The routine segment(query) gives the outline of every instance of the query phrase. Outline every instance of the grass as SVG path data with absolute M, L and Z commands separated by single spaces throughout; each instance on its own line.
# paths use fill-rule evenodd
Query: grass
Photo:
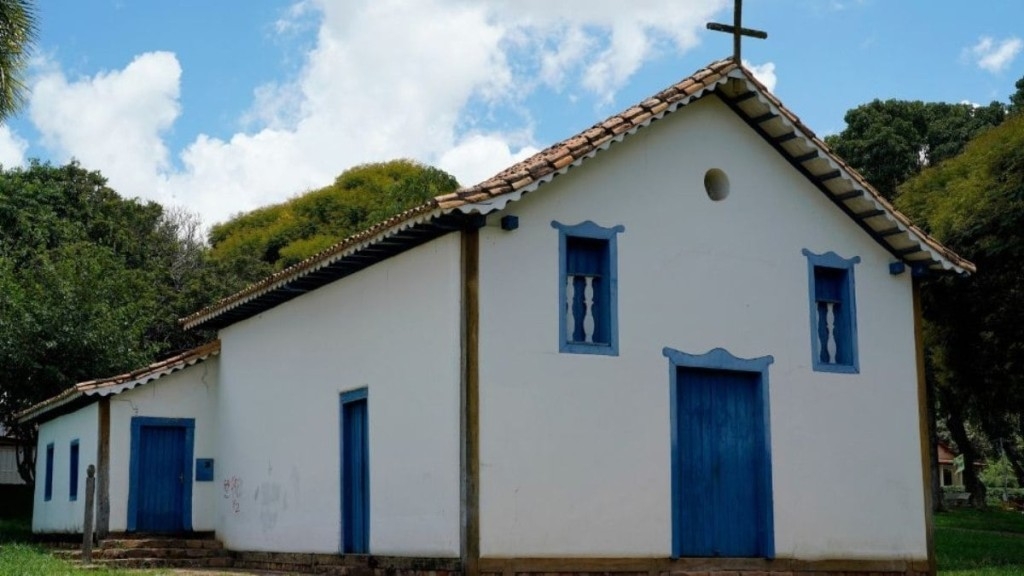
M 939 574 L 943 576 L 1024 576 L 1024 514 L 993 509 L 985 510 L 961 509 L 935 515 L 935 538 Z M 0 519 L 0 575 L 39 576 L 118 576 L 165 575 L 169 572 L 81 568 L 69 562 L 55 558 L 44 548 L 30 544 L 30 527 L 28 521 Z
M 0 519 L 0 574 L 5 575 L 32 576 L 125 576 L 130 575 L 137 576 L 146 575 L 155 576 L 166 572 L 103 569 L 97 568 L 82 568 L 72 563 L 54 557 L 44 548 L 29 543 L 31 534 L 30 524 L 23 520 Z
M 961 509 L 935 515 L 935 541 L 939 574 L 946 576 L 1024 576 L 1024 514 L 993 509 L 985 510 Z

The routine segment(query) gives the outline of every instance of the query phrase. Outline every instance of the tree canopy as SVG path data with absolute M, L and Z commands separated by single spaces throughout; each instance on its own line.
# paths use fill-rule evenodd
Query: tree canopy
M 393 215 L 458 188 L 458 181 L 444 171 L 408 160 L 395 160 L 387 162 L 361 165 L 345 171 L 329 186 L 308 192 L 283 203 L 262 208 L 235 217 L 227 222 L 214 226 L 210 232 L 211 258 L 222 265 L 249 263 L 242 266 L 259 277 L 294 264 L 319 252 L 345 238 Z
M 1016 115 L 970 142 L 961 154 L 941 164 L 926 169 L 902 186 L 896 204 L 931 234 L 978 265 L 978 272 L 967 278 L 936 278 L 925 290 L 924 307 L 929 342 L 928 361 L 940 407 L 954 441 L 962 451 L 971 452 L 974 448 L 966 427 L 973 422 L 989 442 L 1000 445 L 1020 480 L 1024 480 L 1021 451 L 1024 434 L 1024 331 L 1024 275 L 1019 272 L 1024 253 L 1024 115 Z
M 971 139 L 985 130 L 1001 123 L 1006 115 L 1004 105 L 994 101 L 987 106 L 975 107 L 969 104 L 892 100 L 875 100 L 850 110 L 844 115 L 847 126 L 840 134 L 826 137 L 825 142 L 848 162 L 855 167 L 888 199 L 894 198 L 898 186 L 927 166 L 939 163 L 958 154 Z
M 19 110 L 25 102 L 27 89 L 24 77 L 37 34 L 37 24 L 34 3 L 28 0 L 0 0 L 0 122 Z
M 0 424 L 19 432 L 12 415 L 80 381 L 117 374 L 144 365 L 157 355 L 192 346 L 211 335 L 186 333 L 178 328 L 175 320 L 195 307 L 198 294 L 211 295 L 210 275 L 204 273 L 195 217 L 164 210 L 159 204 L 120 197 L 98 172 L 87 171 L 76 163 L 58 167 L 35 162 L 26 167 L 0 171 L 0 403 Z

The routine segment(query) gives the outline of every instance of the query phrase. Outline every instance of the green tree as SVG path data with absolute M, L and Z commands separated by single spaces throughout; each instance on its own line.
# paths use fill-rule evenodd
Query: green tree
M 1019 480 L 1024 479 L 1021 457 L 1017 444 L 1024 435 L 1024 331 L 1024 276 L 1020 272 L 1020 263 L 1024 257 L 1024 115 L 1017 115 L 973 140 L 959 156 L 927 169 L 901 187 L 896 205 L 934 236 L 978 265 L 978 272 L 967 278 L 934 278 L 925 289 L 923 302 L 928 341 L 927 353 L 939 405 L 954 441 L 965 456 L 965 483 L 982 484 L 974 476 L 973 463 L 979 456 L 966 432 L 970 423 L 977 424 L 988 438 L 1015 438 L 1002 447 Z M 967 485 L 973 496 L 976 486 Z
M 285 268 L 315 254 L 345 238 L 374 224 L 436 196 L 458 189 L 457 181 L 444 171 L 408 160 L 395 160 L 388 162 L 360 165 L 344 172 L 329 186 L 308 192 L 283 203 L 258 209 L 213 227 L 210 234 L 211 259 L 219 265 L 250 272 L 247 281 L 256 281 L 268 273 Z M 254 259 L 264 266 L 255 265 Z
M 1002 103 L 993 102 L 987 106 L 977 107 L 967 104 L 925 103 L 920 101 L 876 100 L 848 111 L 845 117 L 847 127 L 839 134 L 826 137 L 826 143 L 862 174 L 888 199 L 894 198 L 898 186 L 927 166 L 936 164 L 958 154 L 971 139 L 985 130 L 1001 123 L 1006 115 Z
M 1024 76 L 1015 83 L 1016 92 L 1009 97 L 1010 103 L 1008 109 L 1008 114 L 1015 115 L 1024 112 Z
M 27 89 L 24 78 L 30 54 L 37 35 L 37 27 L 34 3 L 27 0 L 0 0 L 0 122 L 18 111 L 25 102 Z
M 177 319 L 236 285 L 222 280 L 208 267 L 195 216 L 163 209 L 159 204 L 123 198 L 107 186 L 103 176 L 73 163 L 58 167 L 35 162 L 25 167 L 0 172 L 0 422 L 34 444 L 34 430 L 15 427 L 13 414 L 80 381 L 117 374 L 146 364 L 157 356 L 193 346 L 212 335 L 187 333 L 177 326 Z M 23 455 L 24 473 L 31 477 L 31 453 Z

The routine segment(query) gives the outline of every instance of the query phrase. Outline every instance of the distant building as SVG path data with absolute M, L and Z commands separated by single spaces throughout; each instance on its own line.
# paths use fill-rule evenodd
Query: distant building
M 2 426 L 0 426 L 0 485 L 16 485 L 25 484 L 25 482 L 18 472 L 17 461 L 17 449 L 20 444 L 20 441 L 8 435 L 8 431 Z
M 962 460 L 958 466 L 956 460 L 959 455 L 947 444 L 939 442 L 937 447 L 938 451 L 938 460 L 940 475 L 940 485 L 943 487 L 963 487 Z

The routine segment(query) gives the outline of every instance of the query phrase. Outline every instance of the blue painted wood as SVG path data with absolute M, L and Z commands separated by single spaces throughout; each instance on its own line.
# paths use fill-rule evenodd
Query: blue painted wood
M 361 389 L 341 395 L 341 485 L 342 507 L 341 512 L 342 554 L 369 554 L 370 506 L 369 452 L 368 435 L 368 410 L 366 389 Z
M 666 347 L 662 352 L 670 361 L 671 404 L 673 556 L 774 557 L 773 506 L 771 484 L 770 423 L 768 405 L 768 367 L 774 361 L 771 356 L 749 359 L 738 358 L 720 348 L 697 356 Z
M 812 363 L 813 371 L 859 374 L 859 364 L 854 269 L 854 265 L 861 261 L 860 257 L 842 258 L 832 251 L 818 255 L 804 248 L 802 252 L 808 261 L 808 284 Z M 837 352 L 835 362 L 830 362 L 825 344 L 827 340 L 827 328 L 824 315 L 828 303 L 833 303 L 835 322 L 833 332 Z
M 558 290 L 559 352 L 578 353 L 618 356 L 618 319 L 617 300 L 618 292 L 617 269 L 617 235 L 625 231 L 623 224 L 605 228 L 589 220 L 575 225 L 568 225 L 555 221 L 551 222 L 552 227 L 559 231 L 559 283 Z M 573 310 L 577 323 L 572 341 L 567 338 L 566 314 L 566 293 L 567 275 L 575 273 L 599 276 L 594 286 L 594 301 L 595 331 L 592 343 L 584 342 L 582 322 L 583 316 L 583 290 L 584 280 L 578 279 L 575 284 Z
M 44 501 L 48 501 L 52 500 L 53 488 L 53 476 L 54 454 L 54 443 L 50 443 L 46 445 L 45 464 L 44 491 Z
M 71 440 L 70 446 L 69 461 L 69 501 L 76 501 L 78 495 L 79 473 L 79 439 Z
M 210 482 L 214 480 L 214 459 L 210 458 L 196 458 L 195 480 L 198 482 Z
M 192 484 L 194 436 L 194 419 L 134 417 L 131 423 L 131 448 L 129 470 L 128 531 L 157 532 L 182 532 L 191 530 Z

